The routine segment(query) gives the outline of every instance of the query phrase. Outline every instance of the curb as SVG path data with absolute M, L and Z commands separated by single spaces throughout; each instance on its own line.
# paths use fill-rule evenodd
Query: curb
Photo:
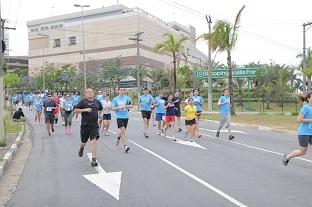
M 9 151 L 5 153 L 5 154 L 2 161 L 0 161 L 0 178 L 1 178 L 7 168 L 14 157 L 18 148 L 22 142 L 22 137 L 25 131 L 25 125 L 27 123 L 22 124 L 22 131 L 20 132 L 19 133 L 15 141 L 10 147 Z

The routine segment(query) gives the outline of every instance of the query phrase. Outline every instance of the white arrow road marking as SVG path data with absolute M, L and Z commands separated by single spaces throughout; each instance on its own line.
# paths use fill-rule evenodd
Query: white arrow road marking
M 206 150 L 206 148 L 198 144 L 194 141 L 193 142 L 181 140 L 176 138 L 175 144 L 176 143 L 189 146 L 198 148 Z M 173 140 L 173 137 L 167 136 L 165 137 L 168 138 L 172 140 Z
M 98 163 L 98 167 L 94 167 L 98 173 L 98 174 L 83 175 L 85 178 L 91 182 L 96 185 L 100 188 L 108 193 L 116 199 L 119 200 L 119 196 L 121 181 L 121 176 L 122 172 L 113 172 L 107 173 Z M 87 153 L 89 159 L 92 160 L 92 155 L 91 153 Z
M 129 142 L 133 143 L 133 144 L 152 155 L 157 158 L 161 160 L 177 170 L 196 181 L 209 189 L 213 191 L 221 196 L 234 204 L 239 207 L 246 207 L 248 206 L 244 204 L 235 199 L 222 191 L 218 189 L 212 185 L 206 182 L 200 178 L 194 175 L 175 164 L 161 156 L 150 150 L 142 146 L 131 140 Z
M 242 131 L 236 130 L 231 130 L 231 132 L 235 133 L 248 134 L 248 133 Z M 202 128 L 198 128 L 205 131 L 217 132 L 217 130 L 213 130 Z M 228 130 L 222 130 L 219 132 L 228 132 Z

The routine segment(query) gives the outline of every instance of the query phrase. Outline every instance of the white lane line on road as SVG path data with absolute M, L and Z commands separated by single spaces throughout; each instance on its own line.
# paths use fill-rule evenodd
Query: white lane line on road
M 220 138 L 217 138 L 213 136 L 205 134 L 201 134 L 204 136 L 205 136 L 218 140 L 222 140 L 222 141 L 231 143 L 235 144 L 249 148 L 254 149 L 261 151 L 270 153 L 282 156 L 285 154 L 269 150 L 257 147 L 245 144 L 234 141 L 225 140 Z M 312 163 L 312 160 L 304 159 L 305 158 L 303 158 L 297 157 L 293 159 L 296 159 Z
M 176 138 L 177 142 L 176 140 L 175 143 L 184 145 L 198 148 L 206 150 L 206 148 L 202 146 L 195 142 L 186 141 Z M 137 121 L 141 120 L 142 119 L 134 118 L 130 118 Z M 164 137 L 171 139 L 172 141 L 173 137 L 167 136 L 166 136 Z
M 248 133 L 242 131 L 236 130 L 231 130 L 231 132 L 235 133 L 248 134 Z M 204 128 L 198 128 L 205 131 L 217 132 L 217 130 L 206 129 Z M 221 130 L 221 132 L 228 132 L 228 130 Z
M 196 181 L 213 191 L 229 201 L 233 203 L 237 206 L 242 207 L 246 207 L 248 206 L 244 204 L 235 199 L 222 191 L 218 189 L 212 185 L 199 178 L 187 171 L 173 163 L 163 157 L 148 149 L 142 146 L 131 140 L 128 142 L 130 142 L 138 147 L 154 156 L 159 159 L 186 175 Z

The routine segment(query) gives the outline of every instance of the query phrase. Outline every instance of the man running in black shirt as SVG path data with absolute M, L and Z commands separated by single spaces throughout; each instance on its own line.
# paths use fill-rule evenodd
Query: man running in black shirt
M 51 97 L 50 93 L 48 96 L 48 100 L 44 103 L 43 107 L 44 107 L 45 120 L 47 131 L 48 129 L 48 135 L 51 136 L 51 131 L 54 132 L 54 119 L 55 121 L 54 111 L 57 105 L 56 104 L 51 98 Z
M 181 100 L 181 95 L 178 89 L 177 89 L 174 95 L 173 104 L 174 102 L 175 112 L 177 127 L 177 132 L 183 131 L 182 130 L 180 126 L 181 112 L 181 106 L 180 108 Z
M 98 164 L 96 160 L 96 147 L 97 141 L 100 137 L 99 133 L 98 116 L 102 117 L 103 110 L 103 106 L 102 105 L 98 100 L 94 99 L 94 94 L 93 89 L 89 88 L 85 90 L 85 99 L 79 102 L 75 109 L 74 110 L 75 113 L 81 113 L 82 117 L 81 122 L 81 126 L 80 130 L 81 140 L 80 148 L 78 153 L 79 157 L 82 157 L 85 144 L 86 144 L 89 138 L 91 143 L 91 147 L 92 159 L 91 166 L 98 166 Z M 100 110 L 100 115 L 99 113 Z

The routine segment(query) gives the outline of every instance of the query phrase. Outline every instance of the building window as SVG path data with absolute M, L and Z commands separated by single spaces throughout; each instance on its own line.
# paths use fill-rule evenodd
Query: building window
M 63 28 L 63 24 L 59 24 L 59 28 Z
M 55 25 L 54 28 L 57 29 L 58 29 L 59 25 Z
M 54 29 L 54 25 L 53 26 L 52 24 L 51 29 Z
M 71 46 L 72 45 L 76 45 L 76 36 L 71 36 L 73 37 L 69 37 L 69 45 Z
M 59 47 L 61 47 L 61 44 L 60 39 L 54 39 L 54 48 Z
M 44 29 L 44 27 L 40 27 L 42 28 L 39 30 L 43 31 Z
M 34 32 L 36 30 L 32 29 L 31 28 L 31 32 Z
M 35 28 L 35 32 L 38 32 L 40 30 L 37 28 Z
M 46 26 L 45 29 L 46 30 L 48 30 L 50 28 Z

